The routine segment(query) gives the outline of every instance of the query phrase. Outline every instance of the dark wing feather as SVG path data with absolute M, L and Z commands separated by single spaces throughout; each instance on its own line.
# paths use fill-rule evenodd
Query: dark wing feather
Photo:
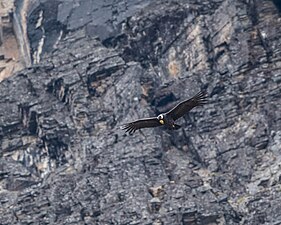
M 142 119 L 132 122 L 126 124 L 121 127 L 121 129 L 125 130 L 125 131 L 130 133 L 128 134 L 132 134 L 137 130 L 143 128 L 155 127 L 163 125 L 158 121 L 159 120 L 155 117 L 151 118 L 146 118 Z
M 205 104 L 207 102 L 206 100 L 207 96 L 205 95 L 208 94 L 204 91 L 200 91 L 200 92 L 190 99 L 184 101 L 180 103 L 168 112 L 167 115 L 171 116 L 174 119 L 172 120 L 176 120 L 181 117 L 185 114 L 189 112 L 192 108 Z

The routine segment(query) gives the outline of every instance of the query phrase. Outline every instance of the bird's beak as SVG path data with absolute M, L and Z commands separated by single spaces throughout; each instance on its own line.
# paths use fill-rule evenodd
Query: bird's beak
M 164 120 L 159 120 L 159 122 L 163 125 L 164 124 Z

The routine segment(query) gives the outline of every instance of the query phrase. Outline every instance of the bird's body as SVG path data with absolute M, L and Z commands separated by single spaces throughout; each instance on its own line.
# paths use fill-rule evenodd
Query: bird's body
M 122 128 L 123 129 L 130 134 L 133 134 L 136 130 L 144 128 L 155 127 L 162 126 L 163 125 L 169 129 L 171 129 L 175 130 L 180 128 L 181 126 L 177 124 L 175 124 L 175 121 L 190 111 L 194 107 L 202 105 L 206 103 L 206 92 L 200 92 L 190 99 L 184 101 L 180 103 L 166 113 L 161 114 L 156 117 L 148 118 L 141 119 L 136 121 L 125 124 Z
M 175 124 L 175 122 L 171 116 L 167 115 L 167 113 L 163 113 L 165 114 L 159 114 L 161 115 L 157 116 L 157 120 L 158 118 L 159 122 L 162 124 L 169 129 L 178 129 L 182 126 Z M 160 121 L 164 121 L 162 122 L 160 122 Z M 159 119 L 162 118 L 164 119 Z

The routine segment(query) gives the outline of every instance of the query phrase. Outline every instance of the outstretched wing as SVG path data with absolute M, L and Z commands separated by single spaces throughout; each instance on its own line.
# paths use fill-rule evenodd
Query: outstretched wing
M 171 116 L 174 119 L 172 120 L 176 120 L 181 117 L 185 114 L 189 112 L 192 108 L 205 104 L 207 102 L 206 98 L 207 98 L 206 94 L 208 94 L 204 91 L 200 91 L 200 92 L 190 99 L 184 101 L 180 103 L 168 112 L 167 115 Z
M 137 130 L 143 128 L 155 127 L 163 125 L 158 121 L 159 120 L 155 117 L 151 118 L 146 118 L 142 119 L 132 122 L 126 124 L 121 127 L 121 129 L 125 130 L 125 131 L 130 133 L 128 134 L 132 134 Z

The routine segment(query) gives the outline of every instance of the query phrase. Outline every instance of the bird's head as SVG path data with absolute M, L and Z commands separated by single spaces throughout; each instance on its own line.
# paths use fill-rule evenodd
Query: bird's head
M 164 116 L 165 115 L 161 114 L 157 116 L 157 118 L 162 125 L 164 124 Z

